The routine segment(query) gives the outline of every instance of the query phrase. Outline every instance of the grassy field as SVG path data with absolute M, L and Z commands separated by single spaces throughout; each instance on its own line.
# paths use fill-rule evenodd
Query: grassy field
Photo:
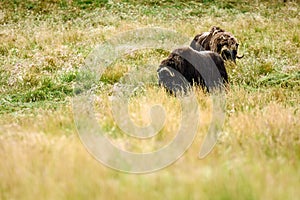
M 119 1 L 95 0 L 48 0 L 44 1 L 26 0 L 1 0 L 0 6 L 0 199 L 186 199 L 297 199 L 300 195 L 300 46 L 300 1 L 238 1 L 208 0 L 185 2 L 170 0 L 161 1 L 151 0 L 142 2 L 133 0 Z M 218 143 L 210 155 L 202 160 L 197 158 L 198 153 L 211 119 L 211 102 L 209 96 L 196 88 L 196 93 L 201 119 L 196 138 L 190 149 L 174 164 L 155 173 L 140 175 L 121 173 L 105 167 L 93 158 L 80 142 L 74 122 L 72 110 L 73 84 L 85 59 L 96 46 L 122 32 L 147 27 L 158 27 L 174 30 L 191 39 L 198 33 L 209 30 L 214 24 L 234 34 L 240 42 L 240 52 L 245 54 L 244 58 L 237 61 L 237 65 L 227 64 L 230 81 L 230 89 L 226 97 L 226 117 L 224 127 Z M 114 122 L 109 105 L 109 96 L 114 83 L 118 82 L 128 71 L 138 72 L 149 63 L 156 67 L 169 54 L 165 50 L 144 50 L 125 56 L 113 63 L 99 81 L 95 89 L 97 96 L 95 103 L 99 124 L 107 130 L 108 136 L 120 147 L 131 151 L 146 152 L 162 147 L 173 138 L 181 115 L 178 99 L 168 95 L 156 85 L 155 68 L 150 73 L 150 84 L 146 86 L 133 97 L 129 106 L 132 118 L 137 124 L 144 125 L 149 122 L 149 116 L 143 114 L 155 103 L 162 103 L 167 113 L 165 126 L 157 137 L 147 140 L 133 139 L 123 134 Z

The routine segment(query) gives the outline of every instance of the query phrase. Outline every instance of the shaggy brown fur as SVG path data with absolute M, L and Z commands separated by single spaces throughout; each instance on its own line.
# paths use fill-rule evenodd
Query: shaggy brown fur
M 201 86 L 209 91 L 215 87 L 223 86 L 223 85 L 228 83 L 228 77 L 224 63 L 223 59 L 217 53 L 209 51 L 195 51 L 194 49 L 187 47 L 189 48 L 180 48 L 175 50 L 170 54 L 168 58 L 162 61 L 160 66 L 158 70 L 157 70 L 159 78 L 159 84 L 164 86 L 168 90 L 175 93 L 179 90 L 186 92 L 188 86 L 195 84 Z M 175 88 L 179 85 L 179 89 Z
M 224 60 L 231 60 L 235 62 L 236 58 L 241 58 L 244 56 L 238 56 L 237 53 L 239 44 L 238 43 L 237 39 L 230 33 L 218 27 L 215 26 L 211 28 L 210 32 L 204 32 L 198 35 L 196 35 L 190 45 L 192 48 L 198 51 L 205 50 L 209 50 L 215 52 L 216 52 L 221 55 Z

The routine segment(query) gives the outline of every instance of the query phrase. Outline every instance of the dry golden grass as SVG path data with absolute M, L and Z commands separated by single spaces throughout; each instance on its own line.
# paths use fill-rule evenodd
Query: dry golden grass
M 243 197 L 253 199 L 259 198 L 286 199 L 293 199 L 298 192 L 299 164 L 299 137 L 298 132 L 299 128 L 299 111 L 295 116 L 293 108 L 285 108 L 274 102 L 266 106 L 262 110 L 257 108 L 250 112 L 231 113 L 227 118 L 219 143 L 211 154 L 204 160 L 196 159 L 205 133 L 205 122 L 200 126 L 196 140 L 186 154 L 173 165 L 155 173 L 146 175 L 133 175 L 120 173 L 105 167 L 92 158 L 86 151 L 76 135 L 76 128 L 72 125 L 67 133 L 63 133 L 62 129 L 67 130 L 73 113 L 69 109 L 56 111 L 51 114 L 42 113 L 38 116 L 28 117 L 19 119 L 23 123 L 1 126 L 1 148 L 0 155 L 3 160 L 0 164 L 1 172 L 1 191 L 3 199 L 11 198 L 31 199 L 35 197 L 42 197 L 48 199 L 64 199 L 70 198 L 74 199 L 91 198 L 123 198 L 138 199 L 142 196 L 147 199 L 167 197 L 183 199 L 188 197 L 193 199 L 204 198 L 213 199 L 226 198 L 238 198 Z M 124 148 L 129 148 L 123 142 L 131 142 L 130 145 L 142 145 L 145 149 L 158 148 L 161 141 L 167 138 L 139 142 L 121 137 L 118 144 Z M 203 110 L 201 114 L 207 114 Z

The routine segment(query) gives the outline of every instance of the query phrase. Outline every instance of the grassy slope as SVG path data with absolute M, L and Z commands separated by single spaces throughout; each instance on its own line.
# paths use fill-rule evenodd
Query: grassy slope
M 291 2 L 284 4 L 276 2 L 258 4 L 246 1 L 242 3 L 219 1 L 214 2 L 204 1 L 185 3 L 174 1 L 146 1 L 140 5 L 137 1 L 116 2 L 105 4 L 105 1 L 74 0 L 70 1 L 48 0 L 41 3 L 34 1 L 11 1 L 5 0 L 0 3 L 0 132 L 0 199 L 104 199 L 119 198 L 138 199 L 142 196 L 147 199 L 294 199 L 299 196 L 300 162 L 300 148 L 299 125 L 300 113 L 299 34 L 300 28 L 299 3 Z M 71 110 L 72 84 L 84 59 L 96 45 L 120 32 L 142 27 L 157 26 L 177 31 L 191 38 L 197 33 L 208 30 L 212 25 L 218 25 L 233 33 L 240 40 L 241 46 L 240 51 L 245 53 L 245 58 L 239 61 L 237 66 L 228 65 L 231 87 L 227 97 L 225 128 L 219 143 L 209 157 L 199 161 L 196 156 L 200 145 L 207 130 L 210 118 L 210 99 L 200 91 L 197 93 L 202 117 L 206 116 L 202 121 L 197 138 L 187 153 L 175 164 L 157 173 L 142 175 L 121 174 L 102 166 L 87 153 L 77 137 Z M 169 114 L 167 120 L 166 126 L 159 136 L 149 142 L 132 140 L 123 136 L 113 122 L 108 105 L 107 95 L 113 83 L 128 70 L 151 63 L 157 64 L 167 56 L 167 52 L 153 51 L 144 51 L 128 56 L 116 62 L 102 80 L 105 84 L 104 88 L 99 88 L 98 95 L 104 100 L 95 103 L 102 124 L 121 146 L 124 141 L 132 142 L 128 149 L 141 151 L 160 146 L 170 140 L 174 131 L 180 112 L 177 101 L 152 85 L 147 88 L 148 93 L 138 95 L 134 100 L 139 106 L 131 105 L 132 117 L 140 124 L 146 123 L 148 119 L 139 111 L 154 103 L 163 102 Z

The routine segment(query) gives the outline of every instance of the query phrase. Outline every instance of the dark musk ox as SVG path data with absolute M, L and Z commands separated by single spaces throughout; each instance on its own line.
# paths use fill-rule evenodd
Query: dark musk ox
M 235 62 L 237 57 L 239 59 L 243 57 L 244 56 L 238 56 L 237 53 L 239 44 L 237 40 L 231 33 L 227 32 L 219 27 L 213 26 L 209 32 L 204 32 L 195 36 L 193 40 L 189 46 L 196 50 L 201 51 L 206 50 L 216 52 L 221 55 L 224 60 L 230 60 L 234 62 Z
M 189 89 L 193 84 L 202 86 L 202 88 L 206 89 L 210 92 L 216 89 L 222 88 L 227 85 L 228 81 L 228 76 L 224 65 L 224 61 L 218 53 L 210 51 L 197 51 L 189 47 L 175 49 L 168 57 L 168 58 L 162 61 L 157 71 L 158 72 L 159 84 L 164 87 L 170 92 L 175 94 L 179 92 L 187 93 Z

